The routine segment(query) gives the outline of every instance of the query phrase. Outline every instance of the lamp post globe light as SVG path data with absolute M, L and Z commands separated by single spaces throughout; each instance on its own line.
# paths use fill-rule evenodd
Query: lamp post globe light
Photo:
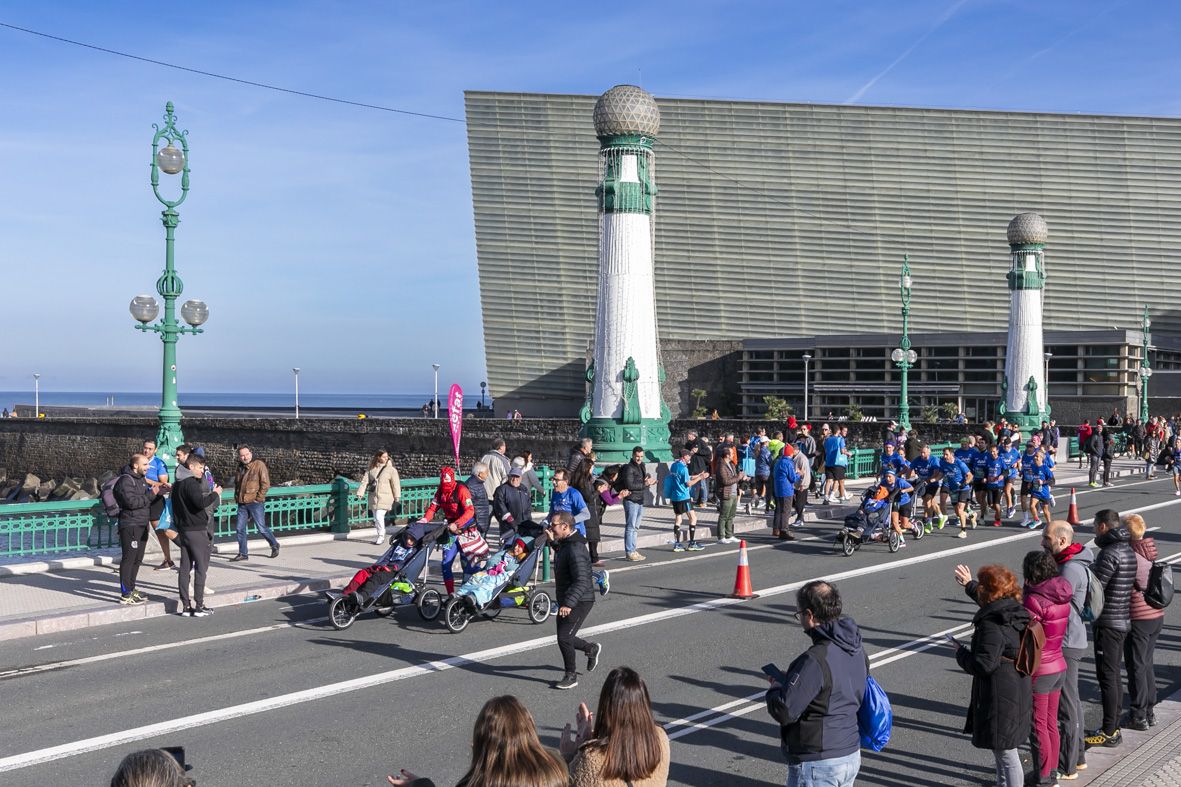
M 165 269 L 156 284 L 157 293 L 164 299 L 164 315 L 158 324 L 150 325 L 159 313 L 159 303 L 151 295 L 140 295 L 132 300 L 129 310 L 134 319 L 142 324 L 135 326 L 138 330 L 158 332 L 163 344 L 162 395 L 157 440 L 158 454 L 173 474 L 175 470 L 175 450 L 184 441 L 180 425 L 182 414 L 177 404 L 176 342 L 179 334 L 204 332 L 200 327 L 208 318 L 208 307 L 200 300 L 189 300 L 180 307 L 181 315 L 187 326 L 181 324 L 176 315 L 176 301 L 183 291 L 183 283 L 176 272 L 174 262 L 174 233 L 180 219 L 176 209 L 186 199 L 189 187 L 187 131 L 177 131 L 173 103 L 167 102 L 164 127 L 152 124 L 156 132 L 152 142 L 151 182 L 154 194 L 165 209 L 162 213 L 162 222 L 166 231 L 166 248 Z M 160 170 L 169 175 L 181 174 L 181 193 L 178 199 L 169 200 L 160 193 Z M 168 143 L 161 148 L 161 141 Z
M 899 282 L 902 305 L 902 335 L 899 347 L 891 353 L 891 360 L 901 369 L 898 423 L 901 430 L 910 431 L 908 392 L 908 370 L 917 363 L 917 353 L 912 350 L 908 334 L 909 305 L 911 297 L 911 290 L 913 282 L 908 262 L 908 255 L 904 255 L 904 262 Z
M 1147 387 L 1149 379 L 1153 373 L 1148 360 L 1148 353 L 1151 322 L 1148 316 L 1148 307 L 1145 306 L 1142 325 L 1143 339 L 1143 348 L 1144 352 L 1142 362 L 1138 372 L 1140 380 L 1140 419 L 1146 425 L 1149 418 L 1148 395 Z
M 803 417 L 806 422 L 809 418 L 808 411 L 809 411 L 808 392 L 808 379 L 809 363 L 812 358 L 810 354 L 806 354 L 801 355 L 804 362 L 804 383 L 803 392 L 804 396 L 803 409 Z

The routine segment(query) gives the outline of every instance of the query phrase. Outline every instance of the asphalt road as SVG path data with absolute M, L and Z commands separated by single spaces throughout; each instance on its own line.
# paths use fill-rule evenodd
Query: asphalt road
M 869 545 L 847 559 L 832 547 L 833 526 L 821 523 L 797 531 L 815 539 L 783 544 L 760 535 L 748 540 L 756 599 L 740 603 L 726 598 L 734 583 L 736 548 L 719 546 L 680 555 L 653 549 L 643 565 L 613 561 L 612 594 L 597 603 L 583 635 L 604 643 L 602 666 L 568 693 L 549 688 L 562 675 L 551 621 L 535 626 L 517 609 L 453 635 L 407 607 L 387 621 L 368 614 L 342 633 L 326 625 L 326 604 L 311 596 L 223 609 L 208 619 L 162 618 L 0 643 L 0 785 L 103 784 L 125 753 L 150 746 L 184 745 L 200 785 L 378 785 L 401 767 L 452 785 L 466 768 L 472 721 L 486 698 L 504 693 L 518 695 L 532 711 L 544 741 L 553 745 L 580 700 L 593 707 L 604 676 L 614 664 L 637 667 L 648 683 L 656 717 L 674 738 L 670 784 L 739 786 L 783 783 L 786 769 L 778 749 L 778 731 L 758 699 L 766 684 L 759 667 L 771 660 L 784 666 L 809 643 L 793 617 L 795 588 L 818 576 L 834 580 L 863 632 L 875 676 L 888 692 L 895 710 L 894 738 L 883 753 L 865 753 L 859 784 L 922 787 L 991 783 L 991 754 L 974 750 L 961 731 L 971 680 L 956 668 L 942 631 L 968 638 L 975 608 L 952 578 L 953 566 L 999 562 L 1018 570 L 1023 553 L 1038 548 L 1038 532 L 982 526 L 960 541 L 949 526 L 891 555 L 883 545 Z M 1169 480 L 1159 480 L 1079 493 L 1084 521 L 1100 507 L 1143 511 L 1163 556 L 1181 555 L 1181 531 L 1174 525 L 1181 507 Z M 1181 688 L 1181 633 L 1177 608 L 1170 609 L 1156 654 L 1161 699 Z M 1088 658 L 1082 687 L 1090 728 L 1098 724 L 1097 690 Z

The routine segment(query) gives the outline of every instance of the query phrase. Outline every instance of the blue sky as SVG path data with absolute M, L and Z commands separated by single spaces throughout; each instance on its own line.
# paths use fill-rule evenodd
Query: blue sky
M 163 231 L 148 179 L 152 128 L 171 99 L 191 144 L 192 188 L 177 233 L 177 265 L 188 296 L 206 301 L 211 312 L 205 335 L 180 339 L 180 386 L 189 391 L 282 391 L 290 387 L 291 367 L 301 366 L 301 389 L 308 392 L 425 393 L 433 388 L 432 362 L 441 363 L 440 386 L 456 382 L 475 392 L 485 370 L 464 125 L 308 99 L 156 66 L 0 28 L 0 342 L 0 390 L 30 389 L 36 371 L 45 390 L 159 390 L 160 343 L 133 330 L 126 304 L 138 293 L 152 293 L 163 263 Z M 0 2 L 0 22 L 202 70 L 354 101 L 462 118 L 464 89 L 596 94 L 642 75 L 644 88 L 657 95 L 1181 116 L 1180 8 L 1175 3 L 966 0 L 865 2 L 636 2 L 628 10 L 574 3 L 156 3 Z

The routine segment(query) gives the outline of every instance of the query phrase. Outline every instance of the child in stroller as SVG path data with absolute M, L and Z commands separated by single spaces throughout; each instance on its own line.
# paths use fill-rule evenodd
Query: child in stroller
M 845 517 L 844 526 L 835 538 L 845 555 L 850 555 L 865 542 L 886 541 L 891 552 L 896 552 L 899 547 L 898 533 L 890 526 L 892 505 L 895 495 L 885 485 L 880 484 L 868 487 L 856 512 Z
M 540 558 L 544 551 L 548 536 L 543 533 L 535 539 L 521 538 L 510 541 L 507 549 L 489 558 L 482 569 L 461 586 L 446 602 L 442 616 L 445 626 L 453 633 L 461 632 L 475 617 L 496 618 L 504 607 L 523 607 L 533 623 L 542 623 L 550 616 L 552 600 L 550 594 L 538 588 L 535 580 Z
M 524 539 L 517 538 L 512 541 L 508 548 L 489 557 L 482 569 L 472 576 L 457 590 L 456 595 L 466 597 L 469 606 L 474 612 L 477 607 L 486 607 L 492 600 L 493 596 L 507 584 L 516 570 L 528 555 L 529 550 Z M 506 590 L 499 599 L 501 607 L 519 606 L 524 597 L 524 588 Z

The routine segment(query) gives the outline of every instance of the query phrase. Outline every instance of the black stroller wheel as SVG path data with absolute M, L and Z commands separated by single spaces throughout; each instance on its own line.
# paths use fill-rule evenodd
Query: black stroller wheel
M 532 596 L 528 603 L 528 612 L 530 619 L 533 623 L 538 624 L 545 622 L 551 614 L 552 599 L 546 592 L 538 592 Z
M 373 610 L 378 616 L 387 617 L 393 614 L 395 609 L 395 605 L 393 597 L 393 589 L 387 588 L 378 598 L 374 603 Z
M 502 609 L 499 605 L 500 598 L 494 598 L 491 603 L 492 605 L 482 613 L 485 618 L 489 620 L 495 619 L 501 614 Z
M 888 548 L 891 553 L 897 552 L 900 548 L 900 541 L 899 534 L 891 527 L 887 534 L 887 542 Z
M 850 534 L 845 533 L 840 536 L 841 550 L 845 556 L 850 556 L 854 553 L 855 547 L 854 541 Z
M 441 593 L 432 587 L 419 593 L 416 605 L 419 613 L 423 620 L 432 621 L 438 617 L 442 609 L 442 598 Z
M 338 630 L 344 630 L 348 628 L 352 625 L 356 618 L 357 613 L 355 604 L 349 596 L 342 596 L 333 600 L 330 605 L 329 612 L 329 620 L 331 625 Z
M 444 610 L 444 622 L 448 630 L 455 634 L 461 632 L 469 625 L 470 619 L 463 596 L 456 596 L 449 600 Z

